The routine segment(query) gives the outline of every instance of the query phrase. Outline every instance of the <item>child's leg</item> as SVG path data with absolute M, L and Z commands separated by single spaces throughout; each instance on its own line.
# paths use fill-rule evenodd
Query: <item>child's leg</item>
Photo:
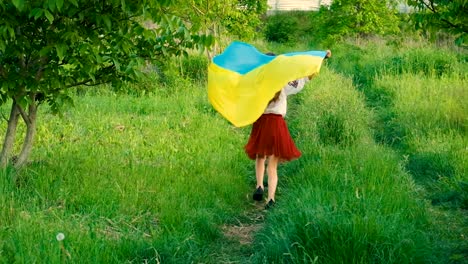
M 279 158 L 273 155 L 269 157 L 267 168 L 268 178 L 268 197 L 267 201 L 271 200 L 275 201 L 275 194 L 278 180 L 277 169 Z
M 264 184 L 263 184 L 265 168 L 265 162 L 266 158 L 265 156 L 257 155 L 256 160 L 256 165 L 255 163 L 256 171 L 256 177 L 257 183 L 256 188 L 261 187 L 263 190 L 264 188 Z

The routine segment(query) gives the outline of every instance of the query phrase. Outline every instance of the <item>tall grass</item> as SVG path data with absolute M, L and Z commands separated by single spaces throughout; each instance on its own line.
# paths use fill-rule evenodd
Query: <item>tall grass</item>
M 43 108 L 40 117 L 36 146 L 31 164 L 23 171 L 5 171 L 1 173 L 0 213 L 0 263 L 24 262 L 59 263 L 63 258 L 73 263 L 156 262 L 198 262 L 206 260 L 215 249 L 205 246 L 213 241 L 223 241 L 220 229 L 221 224 L 229 221 L 244 211 L 247 205 L 244 193 L 248 190 L 246 159 L 241 147 L 246 139 L 246 133 L 241 129 L 233 129 L 213 111 L 206 99 L 205 87 L 195 86 L 173 87 L 170 92 L 166 90 L 155 90 L 154 95 L 142 97 L 108 94 L 87 95 L 76 98 L 76 107 L 65 111 L 62 118 L 52 116 L 47 108 Z M 55 237 L 60 232 L 65 234 L 63 251 Z
M 366 103 L 375 112 L 376 120 L 372 126 L 376 141 L 392 147 L 401 155 L 402 165 L 424 191 L 423 196 L 436 206 L 431 216 L 437 228 L 432 230 L 439 239 L 439 246 L 445 250 L 445 258 L 455 262 L 466 257 L 466 242 L 463 238 L 466 231 L 464 220 L 467 206 L 468 189 L 466 144 L 467 140 L 466 133 L 468 111 L 466 107 L 467 77 L 466 51 L 427 44 L 404 43 L 403 47 L 385 46 L 378 42 L 342 45 L 338 50 L 351 50 L 343 53 L 335 52 L 342 60 L 331 61 L 334 69 L 352 78 L 355 86 L 365 95 Z M 450 221 L 450 231 L 445 230 L 446 221 Z M 343 59 L 348 54 L 352 54 L 347 60 Z M 444 244 L 451 244 L 449 250 Z
M 438 228 L 434 231 L 442 242 L 439 246 L 445 249 L 454 262 L 466 258 L 466 249 L 468 245 L 463 236 L 466 231 L 466 210 L 468 206 L 468 166 L 466 150 L 467 135 L 466 131 L 468 110 L 465 104 L 467 91 L 466 78 L 458 75 L 444 76 L 440 77 L 411 75 L 404 74 L 396 81 L 393 76 L 383 76 L 376 80 L 376 86 L 394 94 L 391 109 L 396 114 L 391 123 L 400 127 L 403 136 L 401 140 L 405 147 L 401 150 L 405 158 L 405 167 L 413 176 L 417 183 L 424 187 L 424 196 L 441 211 L 432 217 Z M 450 245 L 448 250 L 446 244 Z M 446 229 L 447 224 L 450 228 Z
M 234 128 L 213 110 L 206 97 L 206 59 L 196 56 L 149 69 L 158 73 L 156 77 L 118 91 L 110 87 L 77 92 L 75 107 L 66 110 L 61 117 L 53 116 L 47 107 L 41 107 L 37 138 L 31 164 L 19 172 L 7 167 L 0 175 L 0 263 L 144 263 L 419 263 L 462 263 L 466 258 L 466 200 L 467 194 L 466 115 L 466 55 L 451 50 L 412 43 L 401 48 L 383 40 L 341 44 L 333 48 L 333 58 L 325 63 L 321 73 L 302 93 L 291 97 L 287 119 L 292 134 L 303 155 L 300 159 L 280 166 L 277 206 L 267 213 L 263 228 L 257 233 L 252 247 L 233 242 L 223 234 L 222 225 L 235 223 L 249 211 L 255 210 L 250 195 L 254 181 L 253 163 L 247 159 L 242 149 L 248 137 L 249 128 Z M 260 42 L 255 44 L 262 51 L 286 52 L 319 48 L 305 42 L 292 46 Z M 65 233 L 64 241 L 57 241 L 56 234 Z M 0 129 L 4 134 L 5 124 Z
M 283 168 L 280 178 L 287 190 L 279 193 L 279 206 L 268 217 L 266 227 L 256 238 L 259 253 L 255 256 L 259 262 L 273 263 L 426 263 L 434 260 L 430 253 L 431 246 L 428 235 L 424 231 L 428 223 L 424 202 L 416 198 L 417 189 L 409 175 L 401 168 L 398 157 L 391 151 L 373 143 L 369 124 L 372 120 L 372 113 L 366 109 L 363 97 L 354 89 L 352 82 L 332 72 L 322 70 L 320 77 L 310 83 L 309 87 L 299 98 L 300 104 L 293 108 L 290 124 L 294 130 L 297 142 L 304 154 L 299 161 L 289 164 Z M 330 124 L 330 116 L 335 121 Z M 323 135 L 324 127 L 328 132 Z

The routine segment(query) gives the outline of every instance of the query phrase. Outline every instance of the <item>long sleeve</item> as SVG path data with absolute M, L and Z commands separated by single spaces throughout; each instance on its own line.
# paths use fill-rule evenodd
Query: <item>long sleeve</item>
M 269 104 L 266 109 L 264 113 L 267 114 L 267 113 L 278 114 L 285 116 L 287 109 L 287 95 L 285 94 L 284 87 L 281 91 L 279 96 L 277 100 L 270 103 Z
M 283 88 L 286 95 L 289 95 L 298 93 L 302 90 L 309 79 L 307 78 L 309 77 L 306 77 L 293 81 L 290 82 Z
M 282 89 L 278 98 L 276 101 L 269 103 L 269 104 L 264 112 L 266 114 L 271 113 L 276 114 L 280 114 L 285 117 L 287 110 L 287 96 L 293 94 L 295 94 L 301 91 L 304 87 L 306 83 L 309 79 L 306 77 L 304 78 L 290 82 Z

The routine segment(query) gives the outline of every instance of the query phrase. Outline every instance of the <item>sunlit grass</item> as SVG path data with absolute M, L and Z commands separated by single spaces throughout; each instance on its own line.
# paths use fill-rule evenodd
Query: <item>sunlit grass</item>
M 213 111 L 205 98 L 206 94 L 202 87 L 194 86 L 176 90 L 171 94 L 164 96 L 155 95 L 147 97 L 96 95 L 76 98 L 76 107 L 65 111 L 62 118 L 50 115 L 46 107 L 41 113 L 35 150 L 29 166 L 22 172 L 2 173 L 3 188 L 0 201 L 2 208 L 11 208 L 2 214 L 1 244 L 2 261 L 9 262 L 13 259 L 53 263 L 61 260 L 55 235 L 59 232 L 66 234 L 65 245 L 74 262 L 96 262 L 103 263 L 149 259 L 202 259 L 208 249 L 206 244 L 221 237 L 219 225 L 243 211 L 247 205 L 244 194 L 248 189 L 247 172 L 248 162 L 241 147 L 246 139 L 246 133 L 241 129 L 234 129 Z
M 275 262 L 310 263 L 316 261 L 320 263 L 424 263 L 431 260 L 429 237 L 424 231 L 428 224 L 424 201 L 417 199 L 417 189 L 411 177 L 402 170 L 398 157 L 391 151 L 372 142 L 369 126 L 372 115 L 365 107 L 364 99 L 354 88 L 352 83 L 332 72 L 322 71 L 320 77 L 313 81 L 299 99 L 300 104 L 293 108 L 292 125 L 297 138 L 297 143 L 303 152 L 303 157 L 283 170 L 283 175 L 279 176 L 286 184 L 278 200 L 279 206 L 269 216 L 266 227 L 257 237 L 258 254 L 256 259 L 268 263 Z M 324 124 L 328 124 L 331 115 L 337 124 L 328 127 L 326 138 L 322 133 Z
M 0 263 L 145 263 L 220 263 L 224 262 L 259 263 L 462 263 L 466 255 L 465 222 L 467 194 L 466 116 L 466 66 L 462 56 L 447 49 L 408 45 L 400 49 L 381 41 L 367 43 L 339 45 L 333 51 L 333 58 L 326 62 L 319 76 L 307 85 L 303 92 L 290 98 L 287 120 L 292 135 L 303 155 L 300 159 L 280 166 L 277 206 L 269 212 L 253 244 L 241 248 L 223 235 L 222 225 L 240 222 L 248 211 L 256 210 L 250 197 L 254 181 L 254 165 L 243 152 L 250 128 L 235 128 L 215 112 L 207 100 L 202 57 L 178 60 L 163 77 L 148 80 L 123 88 L 126 93 L 118 93 L 110 87 L 102 87 L 75 95 L 75 107 L 65 110 L 62 117 L 53 116 L 45 105 L 40 108 L 38 131 L 30 164 L 23 171 L 5 170 L 0 175 Z M 254 42 L 261 51 L 285 52 L 323 48 L 310 46 L 305 42 L 293 47 L 260 42 Z M 55 238 L 60 231 L 66 235 L 62 243 Z M 1 110 L 5 115 L 9 112 L 5 105 Z M 6 123 L 2 123 L 0 133 L 4 133 Z

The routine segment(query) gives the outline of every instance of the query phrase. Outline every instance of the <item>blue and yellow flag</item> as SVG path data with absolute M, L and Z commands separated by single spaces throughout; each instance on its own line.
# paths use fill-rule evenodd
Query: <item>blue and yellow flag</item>
M 311 51 L 288 53 L 276 56 L 272 56 L 266 55 L 260 52 L 253 46 L 246 43 L 236 41 L 230 44 L 223 53 L 214 57 L 208 68 L 208 96 L 211 103 L 218 112 L 234 125 L 238 127 L 249 125 L 256 121 L 262 114 L 275 93 L 279 91 L 289 82 L 318 73 L 323 60 L 326 55 L 326 51 Z

